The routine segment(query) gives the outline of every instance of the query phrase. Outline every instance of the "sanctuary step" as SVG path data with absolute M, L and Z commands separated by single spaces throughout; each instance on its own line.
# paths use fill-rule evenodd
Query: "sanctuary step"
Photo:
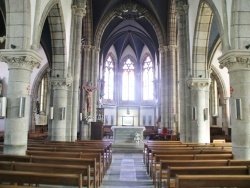
M 124 143 L 120 142 L 116 143 L 114 142 L 112 145 L 113 154 L 114 153 L 143 153 L 143 146 L 144 148 L 143 142 L 139 143 L 140 144 L 134 143 Z

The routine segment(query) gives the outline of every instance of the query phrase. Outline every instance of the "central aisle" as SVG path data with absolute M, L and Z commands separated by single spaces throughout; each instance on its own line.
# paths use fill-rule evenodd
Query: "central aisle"
M 111 165 L 109 169 L 105 175 L 102 183 L 100 187 L 101 188 L 127 188 L 125 187 L 134 188 L 154 188 L 153 183 L 151 179 L 148 175 L 146 171 L 145 165 L 143 163 L 143 157 L 142 153 L 113 153 L 112 156 L 113 156 L 113 160 Z

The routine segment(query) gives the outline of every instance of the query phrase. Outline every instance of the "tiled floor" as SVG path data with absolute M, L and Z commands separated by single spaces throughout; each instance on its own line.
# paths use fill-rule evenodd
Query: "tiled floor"
M 113 160 L 111 165 L 109 169 L 105 175 L 102 183 L 100 187 L 101 188 L 154 188 L 153 183 L 151 179 L 147 174 L 145 166 L 143 162 L 143 158 L 142 153 L 113 153 Z

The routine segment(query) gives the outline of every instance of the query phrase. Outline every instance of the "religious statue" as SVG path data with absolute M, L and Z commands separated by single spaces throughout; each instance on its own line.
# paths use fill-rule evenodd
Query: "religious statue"
M 86 86 L 83 86 L 83 89 L 85 89 L 86 93 L 87 110 L 87 113 L 90 114 L 91 112 L 92 95 L 93 92 L 97 89 L 96 87 L 92 87 L 92 83 L 89 81 L 88 81 Z

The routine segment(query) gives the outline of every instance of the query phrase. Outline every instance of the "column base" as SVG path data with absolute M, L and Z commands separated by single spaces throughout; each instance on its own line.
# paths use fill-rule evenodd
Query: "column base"
M 4 145 L 3 152 L 4 154 L 19 155 L 26 155 L 27 145 Z
M 88 124 L 83 124 L 85 125 L 81 125 L 81 140 L 89 140 L 90 139 L 90 135 L 89 126 Z

